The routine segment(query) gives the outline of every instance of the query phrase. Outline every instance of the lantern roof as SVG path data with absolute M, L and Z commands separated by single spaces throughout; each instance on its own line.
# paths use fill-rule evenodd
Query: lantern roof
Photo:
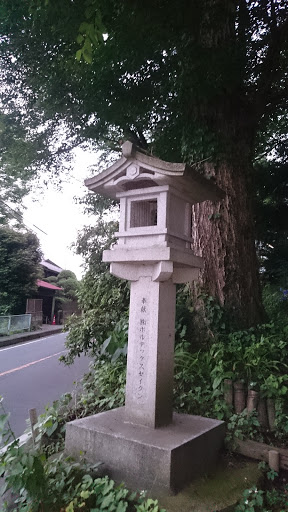
M 122 145 L 122 156 L 112 165 L 103 171 L 91 178 L 85 180 L 85 185 L 92 191 L 101 195 L 112 198 L 116 198 L 124 192 L 135 189 L 135 190 L 166 185 L 170 185 L 182 192 L 185 196 L 189 195 L 194 202 L 201 202 L 207 200 L 216 201 L 224 198 L 224 193 L 211 181 L 201 175 L 192 167 L 184 163 L 175 163 L 167 162 L 143 152 L 128 140 Z

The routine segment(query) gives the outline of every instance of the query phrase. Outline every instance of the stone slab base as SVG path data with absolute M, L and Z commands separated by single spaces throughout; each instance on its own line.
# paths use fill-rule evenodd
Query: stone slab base
M 124 481 L 127 486 L 134 489 L 143 489 L 164 494 L 176 493 L 194 478 L 211 472 L 218 458 L 225 434 L 225 424 L 221 421 L 195 416 L 174 413 L 172 423 L 168 426 L 155 429 L 124 422 L 124 408 L 119 408 L 82 419 L 73 421 L 67 424 L 65 449 L 66 453 L 76 458 L 80 458 L 80 452 L 84 453 L 86 459 L 94 463 L 100 460 L 104 464 L 103 471 L 116 481 Z

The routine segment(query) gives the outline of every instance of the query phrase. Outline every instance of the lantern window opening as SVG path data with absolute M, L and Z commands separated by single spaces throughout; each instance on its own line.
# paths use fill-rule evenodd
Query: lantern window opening
M 134 201 L 131 202 L 130 228 L 142 227 L 149 226 L 157 226 L 157 198 L 153 199 Z

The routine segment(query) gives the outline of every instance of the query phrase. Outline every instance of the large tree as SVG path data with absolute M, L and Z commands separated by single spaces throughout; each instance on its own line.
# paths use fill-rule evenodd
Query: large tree
M 26 299 L 30 297 L 37 292 L 37 280 L 41 275 L 42 271 L 39 264 L 42 256 L 40 249 L 38 237 L 31 232 L 22 232 L 5 226 L 0 228 L 0 314 L 23 314 L 26 310 Z
M 70 136 L 65 129 L 65 123 L 45 112 L 41 101 L 37 101 L 38 90 L 34 91 L 33 83 L 27 79 L 30 71 L 30 80 L 33 73 L 32 69 L 21 64 L 18 54 L 25 50 L 23 29 L 25 24 L 28 4 L 22 10 L 17 2 L 6 7 L 6 2 L 0 1 L 0 8 L 0 153 L 0 224 L 5 224 L 12 218 L 21 223 L 22 199 L 35 186 L 44 188 L 51 181 L 58 185 L 64 170 L 68 171 L 71 158 L 71 150 L 77 146 L 78 142 L 74 135 Z M 9 34 L 9 27 L 11 19 L 20 37 L 15 44 Z M 32 57 L 33 51 L 29 48 Z
M 205 258 L 205 267 L 202 282 L 208 293 L 216 297 L 225 307 L 236 325 L 243 328 L 263 320 L 255 244 L 254 221 L 252 208 L 254 184 L 253 162 L 256 152 L 280 154 L 287 141 L 287 120 L 288 4 L 286 0 L 178 0 L 139 1 L 87 0 L 84 8 L 81 0 L 65 0 L 33 1 L 29 7 L 25 2 L 2 0 L 2 26 L 6 36 L 3 54 L 15 57 L 6 64 L 19 72 L 19 83 L 25 84 L 30 101 L 30 109 L 45 112 L 45 119 L 62 124 L 73 139 L 94 141 L 101 147 L 119 149 L 119 140 L 129 138 L 143 148 L 164 159 L 187 162 L 218 184 L 226 193 L 225 199 L 217 204 L 207 202 L 193 208 L 193 232 L 195 252 Z

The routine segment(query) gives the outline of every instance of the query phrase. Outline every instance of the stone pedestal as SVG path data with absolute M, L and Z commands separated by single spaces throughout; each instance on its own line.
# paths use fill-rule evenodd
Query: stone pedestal
M 136 489 L 146 489 L 157 495 L 175 493 L 197 476 L 210 473 L 214 468 L 224 437 L 225 427 L 223 422 L 207 418 L 173 413 L 173 421 L 167 426 L 154 429 L 126 422 L 124 407 L 68 423 L 66 437 L 66 451 L 78 459 L 81 450 L 89 462 L 103 461 L 103 472 L 118 482 L 124 481 L 127 486 Z

